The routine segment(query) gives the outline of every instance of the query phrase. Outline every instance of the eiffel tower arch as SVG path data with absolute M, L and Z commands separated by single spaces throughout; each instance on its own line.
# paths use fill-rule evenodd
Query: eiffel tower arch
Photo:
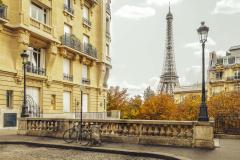
M 165 46 L 164 65 L 163 67 L 162 74 L 160 77 L 160 80 L 158 88 L 158 92 L 161 93 L 171 94 L 171 96 L 174 92 L 175 87 L 178 87 L 179 85 L 179 78 L 177 74 L 175 60 L 174 48 L 173 33 L 173 15 L 171 12 L 170 7 L 170 3 L 169 6 L 169 11 L 166 17 L 167 23 L 166 43 Z

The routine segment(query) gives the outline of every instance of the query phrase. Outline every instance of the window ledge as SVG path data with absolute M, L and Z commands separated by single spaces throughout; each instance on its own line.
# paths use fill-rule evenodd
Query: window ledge
M 0 17 L 0 24 L 4 24 L 10 22 L 8 20 Z
M 92 26 L 85 22 L 83 22 L 83 27 L 84 27 L 90 30 L 92 27 Z
M 65 10 L 63 10 L 64 15 L 67 16 L 68 16 L 73 20 L 75 17 L 73 14 Z

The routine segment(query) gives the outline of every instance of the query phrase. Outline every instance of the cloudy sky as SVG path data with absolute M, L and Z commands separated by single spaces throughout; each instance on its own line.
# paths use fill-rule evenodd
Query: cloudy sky
M 149 85 L 154 89 L 158 86 L 159 77 L 162 71 L 166 32 L 166 15 L 168 11 L 168 6 L 169 0 L 112 0 L 112 29 L 111 27 L 112 37 L 111 54 L 113 67 L 109 81 L 109 86 L 119 86 L 123 88 L 128 88 L 131 95 L 142 94 L 143 90 Z M 196 30 L 200 25 L 200 21 L 206 21 L 206 25 L 210 27 L 209 37 L 207 47 L 207 53 L 214 50 L 223 55 L 231 46 L 240 44 L 240 0 L 170 0 L 171 4 L 171 8 L 174 18 L 173 24 L 174 36 L 174 44 L 176 59 L 177 72 L 180 78 L 180 85 L 189 85 L 201 81 L 201 47 L 198 41 L 198 36 Z

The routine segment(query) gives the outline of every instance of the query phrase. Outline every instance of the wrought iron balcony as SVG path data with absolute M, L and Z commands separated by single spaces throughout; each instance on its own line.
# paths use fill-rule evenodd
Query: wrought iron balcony
M 3 4 L 0 4 L 0 18 L 5 19 L 7 19 L 7 6 Z
M 29 64 L 27 65 L 26 66 L 26 72 L 27 72 L 39 75 L 46 76 L 46 69 L 34 66 L 30 64 Z
M 64 73 L 63 76 L 63 80 L 70 81 L 72 82 L 73 80 L 73 75 L 67 74 Z
M 64 4 L 64 11 L 65 11 L 73 15 L 74 13 L 74 9 L 66 4 Z
M 73 49 L 79 52 L 83 53 L 96 59 L 97 59 L 97 50 L 90 44 L 84 44 L 83 48 L 81 42 L 75 35 L 71 34 L 64 34 L 64 35 L 60 37 L 62 45 L 64 45 Z
M 85 43 L 83 48 L 83 52 L 88 55 L 92 57 L 97 58 L 97 52 L 96 48 L 94 48 L 91 44 L 87 43 Z
M 106 12 L 111 15 L 111 8 L 109 3 L 107 3 L 106 6 Z
M 236 76 L 227 77 L 227 81 L 240 81 L 240 75 L 236 75 Z
M 87 27 L 91 27 L 92 24 L 91 23 L 89 19 L 85 18 L 83 18 L 83 24 L 87 26 Z
M 66 34 L 66 33 L 59 39 L 61 39 L 61 43 L 64 45 L 76 50 L 80 52 L 82 51 L 82 45 L 80 41 L 75 35 L 71 34 Z
M 82 78 L 82 84 L 85 84 L 90 85 L 90 79 L 86 78 Z

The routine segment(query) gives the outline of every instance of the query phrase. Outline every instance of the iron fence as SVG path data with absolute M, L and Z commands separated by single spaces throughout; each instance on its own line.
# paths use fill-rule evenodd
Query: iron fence
M 236 113 L 238 114 L 218 114 L 215 119 L 215 134 L 227 134 L 236 135 L 240 135 L 240 113 Z
M 39 67 L 38 67 L 31 65 L 26 65 L 26 71 L 30 73 L 36 74 L 44 76 L 46 75 L 46 69 Z

